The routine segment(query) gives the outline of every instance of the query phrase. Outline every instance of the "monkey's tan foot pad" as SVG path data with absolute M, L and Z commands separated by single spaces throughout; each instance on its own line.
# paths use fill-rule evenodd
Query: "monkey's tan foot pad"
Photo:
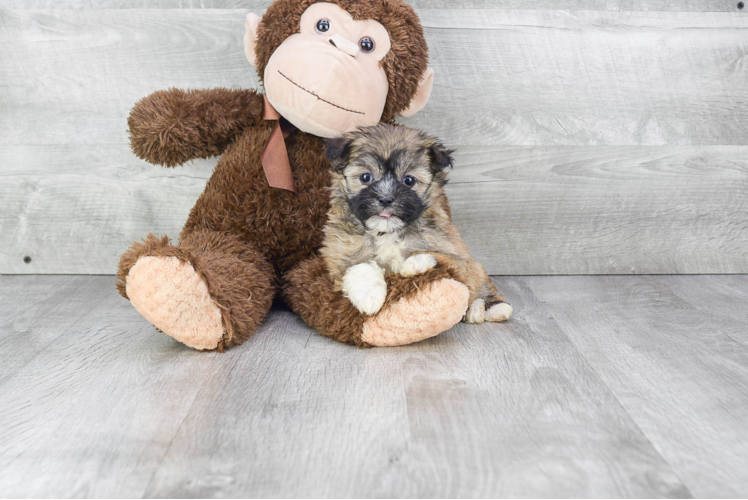
M 175 257 L 165 257 L 147 256 L 140 258 L 130 270 L 126 282 L 126 293 L 136 310 L 156 327 L 168 335 L 190 347 L 201 350 L 216 348 L 221 340 L 224 332 L 221 311 L 211 298 L 205 283 L 190 264 L 181 261 Z
M 427 339 L 447 330 L 462 320 L 468 306 L 469 292 L 465 285 L 453 279 L 441 279 L 430 284 L 414 296 L 401 299 L 364 323 L 362 337 L 363 341 L 373 346 L 379 347 L 404 345 Z

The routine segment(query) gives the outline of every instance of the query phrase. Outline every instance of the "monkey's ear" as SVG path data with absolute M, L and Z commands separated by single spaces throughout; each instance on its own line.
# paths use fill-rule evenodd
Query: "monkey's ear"
M 326 145 L 325 154 L 336 172 L 342 172 L 346 166 L 350 157 L 353 139 L 347 135 L 337 137 L 325 140 Z
M 452 156 L 454 150 L 446 148 L 441 142 L 436 141 L 426 149 L 431 160 L 431 167 L 434 173 L 441 172 L 448 168 L 452 168 L 454 164 L 454 160 Z
M 431 67 L 428 67 L 421 79 L 418 89 L 408 108 L 400 112 L 400 115 L 404 117 L 409 117 L 414 115 L 424 107 L 429 100 L 433 85 L 434 71 Z
M 253 13 L 249 13 L 246 18 L 245 25 L 246 30 L 243 38 L 245 55 L 251 65 L 256 66 L 256 58 L 255 49 L 257 38 L 257 29 L 261 19 L 259 16 Z

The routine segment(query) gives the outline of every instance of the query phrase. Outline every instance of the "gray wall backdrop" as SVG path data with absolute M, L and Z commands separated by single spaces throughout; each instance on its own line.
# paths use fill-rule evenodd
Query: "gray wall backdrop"
M 472 1 L 418 0 L 413 2 L 424 25 L 436 78 L 431 102 L 421 114 L 403 122 L 438 135 L 459 152 L 449 191 L 455 218 L 474 255 L 494 274 L 673 273 L 748 273 L 748 7 L 738 10 L 736 0 L 476 0 Z M 256 74 L 245 60 L 241 42 L 246 12 L 263 13 L 269 1 L 192 0 L 0 0 L 0 273 L 114 273 L 120 255 L 132 241 L 152 232 L 176 237 L 216 161 L 200 161 L 169 171 L 138 160 L 129 150 L 125 123 L 130 108 L 139 98 L 162 88 L 258 87 Z

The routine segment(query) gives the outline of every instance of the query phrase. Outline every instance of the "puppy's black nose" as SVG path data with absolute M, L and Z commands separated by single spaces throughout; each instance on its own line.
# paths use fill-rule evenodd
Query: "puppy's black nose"
M 383 195 L 378 197 L 378 200 L 384 205 L 389 205 L 393 203 L 394 201 L 394 197 L 390 195 Z

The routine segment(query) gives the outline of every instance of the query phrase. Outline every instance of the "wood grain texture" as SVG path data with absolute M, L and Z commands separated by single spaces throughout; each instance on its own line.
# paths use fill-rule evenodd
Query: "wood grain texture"
M 748 349 L 746 345 L 748 317 L 745 300 L 748 289 L 748 277 L 568 277 L 555 279 L 525 278 L 520 282 L 540 299 L 553 319 L 569 337 L 633 419 L 696 497 L 743 497 L 748 491 L 748 393 Z M 720 303 L 725 295 L 732 295 L 734 300 L 742 299 L 742 307 L 728 308 Z M 727 282 L 734 288 L 731 294 L 723 288 Z M 510 298 L 516 289 L 510 286 L 506 291 Z
M 694 280 L 694 286 L 687 286 L 673 287 L 671 277 L 663 276 L 659 277 L 658 281 L 665 282 L 663 286 L 672 287 L 673 293 L 678 299 L 691 304 L 703 315 L 703 321 L 717 325 L 720 332 L 734 341 L 748 348 L 748 335 L 746 334 L 748 322 L 748 313 L 746 313 L 746 304 L 748 304 L 748 277 L 744 275 L 716 276 L 700 276 Z
M 478 10 L 421 9 L 436 76 L 431 105 L 406 123 L 427 129 L 454 145 L 642 145 L 746 145 L 748 138 L 743 129 L 748 119 L 748 89 L 745 85 L 747 16 L 734 13 Z M 256 86 L 257 77 L 244 59 L 241 43 L 244 14 L 239 10 L 197 9 L 148 10 L 126 9 L 40 10 L 0 10 L 6 33 L 0 43 L 0 60 L 8 70 L 1 87 L 7 111 L 0 116 L 0 144 L 94 144 L 124 142 L 125 117 L 135 101 L 153 90 L 168 87 Z
M 153 91 L 174 86 L 184 88 L 227 87 L 257 87 L 257 76 L 243 54 L 242 42 L 245 12 L 228 10 L 153 10 L 121 9 L 45 10 L 1 9 L 0 15 L 0 54 L 4 74 L 0 84 L 2 111 L 0 115 L 0 145 L 85 144 L 127 144 L 127 116 L 134 103 Z
M 124 143 L 111 145 L 72 145 L 10 146 L 0 147 L 0 161 L 8 170 L 0 175 L 0 195 L 6 204 L 0 215 L 0 231 L 3 235 L 3 244 L 0 248 L 0 271 L 16 273 L 86 273 L 115 274 L 120 256 L 133 241 L 144 237 L 150 232 L 178 237 L 180 230 L 212 171 L 215 161 L 196 161 L 177 170 L 165 169 L 138 160 Z M 31 258 L 30 264 L 24 261 L 25 256 Z
M 497 279 L 516 307 L 517 314 L 508 324 L 460 325 L 434 339 L 401 348 L 360 350 L 316 335 L 289 311 L 275 307 L 260 331 L 245 344 L 224 354 L 194 352 L 156 331 L 115 292 L 111 277 L 88 277 L 79 291 L 64 291 L 71 278 L 59 276 L 0 276 L 0 304 L 17 305 L 19 290 L 59 288 L 58 301 L 80 301 L 91 292 L 100 298 L 85 314 L 61 311 L 59 337 L 45 348 L 19 340 L 19 334 L 34 337 L 47 312 L 2 326 L 0 338 L 17 352 L 0 351 L 0 366 L 20 351 L 29 361 L 0 381 L 0 495 L 10 497 L 300 497 L 691 497 L 684 478 L 664 459 L 575 346 L 545 305 L 521 279 Z M 721 464 L 721 457 L 702 453 L 702 441 L 694 440 L 688 456 L 708 474 Z M 709 377 L 703 386 L 688 385 L 698 396 L 717 388 Z M 724 489 L 715 491 L 715 496 L 733 494 L 728 470 Z M 707 351 L 719 347 L 707 339 L 699 346 Z M 725 457 L 742 446 L 734 443 L 722 451 Z M 688 444 L 691 435 L 666 436 Z M 578 308 L 595 309 L 594 299 Z M 548 277 L 548 286 L 566 281 Z M 717 353 L 703 362 L 720 362 Z M 740 392 L 742 385 L 719 390 Z M 647 401 L 656 414 L 659 402 Z M 676 325 L 666 325 L 676 335 Z
M 537 0 L 530 2 L 523 0 L 464 0 L 457 2 L 450 0 L 410 0 L 409 3 L 417 9 L 424 8 L 473 8 L 535 10 L 550 9 L 573 10 L 650 11 L 728 12 L 741 10 L 737 7 L 737 0 L 563 0 Z M 172 8 L 191 9 L 245 9 L 255 11 L 264 10 L 272 0 L 0 0 L 0 7 L 22 9 L 164 9 Z
M 430 105 L 406 123 L 432 132 L 460 151 L 449 191 L 457 220 L 471 249 L 493 274 L 662 273 L 707 273 L 748 272 L 746 176 L 748 105 L 747 13 L 727 11 L 723 2 L 550 1 L 532 11 L 508 0 L 488 9 L 452 8 L 444 3 L 416 4 L 424 24 L 437 77 Z M 257 75 L 245 61 L 240 43 L 246 10 L 262 11 L 267 2 L 249 2 L 234 10 L 186 0 L 173 9 L 118 8 L 122 3 L 55 2 L 56 10 L 0 7 L 0 194 L 6 205 L 0 213 L 0 273 L 111 273 L 127 245 L 151 232 L 176 237 L 215 160 L 165 172 L 136 160 L 127 147 L 126 120 L 131 105 L 152 91 L 169 87 L 257 87 Z
M 748 74 L 746 65 L 748 16 L 733 13 L 646 12 L 453 10 L 421 10 L 433 65 L 436 73 L 432 99 L 436 106 L 429 106 L 406 123 L 427 129 L 456 145 L 540 145 L 557 144 L 580 145 L 748 145 L 744 124 L 748 122 L 748 88 L 742 84 Z
M 459 149 L 447 189 L 453 207 L 454 219 L 474 255 L 491 274 L 570 274 L 723 273 L 748 272 L 748 147 L 480 147 Z M 119 257 L 131 243 L 151 232 L 176 237 L 212 170 L 214 161 L 202 161 L 177 169 L 162 169 L 137 160 L 124 145 L 2 147 L 0 157 L 7 169 L 0 177 L 0 194 L 6 205 L 0 213 L 0 230 L 5 242 L 0 248 L 0 271 L 17 273 L 114 273 Z
M 474 147 L 459 155 L 447 192 L 450 197 L 455 221 L 463 234 L 474 257 L 483 262 L 490 274 L 608 274 L 748 273 L 748 147 L 541 147 Z
M 132 307 L 114 291 L 114 277 L 88 277 L 75 292 L 61 287 L 71 278 L 36 276 L 28 277 L 0 276 L 0 292 L 3 300 L 24 308 L 17 292 L 42 286 L 59 288 L 57 308 L 34 307 L 36 315 L 3 324 L 0 334 L 9 350 L 1 352 L 3 368 L 16 357 L 23 357 L 28 361 L 0 381 L 3 402 L 0 415 L 0 497 L 68 496 L 73 497 L 139 497 L 193 402 L 202 380 L 217 376 L 221 366 L 215 353 L 200 354 L 177 344 L 132 313 Z M 88 302 L 84 315 L 75 309 L 75 315 L 68 313 L 66 302 Z M 46 344 L 45 324 L 56 322 L 56 340 Z
M 38 352 L 52 346 L 94 308 L 99 306 L 102 299 L 101 286 L 103 281 L 100 277 L 82 276 L 63 276 L 52 279 L 31 277 L 27 279 L 20 279 L 16 277 L 0 276 L 0 350 L 0 385 L 32 360 Z

